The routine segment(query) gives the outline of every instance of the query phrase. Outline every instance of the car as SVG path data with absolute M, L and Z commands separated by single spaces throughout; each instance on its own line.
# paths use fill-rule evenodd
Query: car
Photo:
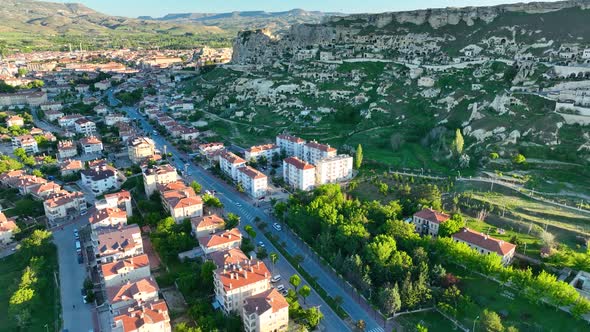
M 289 290 L 285 289 L 281 291 L 281 293 L 283 296 L 287 296 L 288 295 L 288 291 Z
M 272 225 L 275 230 L 280 231 L 282 230 L 282 226 L 275 222 L 276 223 L 272 223 L 274 224 Z
M 239 207 L 241 207 L 241 204 L 238 202 L 236 202 L 235 205 Z
M 83 216 L 87 214 L 87 212 L 88 211 L 84 210 L 80 212 L 80 215 Z
M 87 297 L 85 294 L 82 298 L 84 303 L 87 304 L 88 303 L 87 298 Z
M 259 247 L 264 248 L 265 248 L 265 244 L 261 241 L 259 241 L 258 244 Z
M 281 276 L 280 275 L 276 275 L 272 277 L 270 281 L 273 283 L 275 283 L 281 280 Z
M 276 289 L 280 292 L 284 291 L 286 290 L 284 285 L 281 284 L 277 286 Z
M 73 231 L 74 237 L 77 239 L 79 239 L 79 233 L 77 228 L 76 227 Z
M 83 264 L 84 262 L 83 256 L 82 255 L 80 251 L 77 256 L 78 262 L 79 264 Z

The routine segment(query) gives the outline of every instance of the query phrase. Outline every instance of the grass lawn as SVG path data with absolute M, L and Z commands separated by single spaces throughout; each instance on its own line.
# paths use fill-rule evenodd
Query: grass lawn
M 456 329 L 454 323 L 447 319 L 435 310 L 429 311 L 416 313 L 399 316 L 396 320 L 405 328 L 405 331 L 411 332 L 416 331 L 415 327 L 419 324 L 423 325 L 430 331 L 459 331 L 459 329 Z
M 524 245 L 517 247 L 517 252 L 527 255 L 534 258 L 539 258 L 541 246 L 541 242 L 538 237 L 527 234 L 526 229 L 518 228 L 504 228 L 501 226 L 495 226 L 501 224 L 492 222 L 497 219 L 493 216 L 486 218 L 486 221 L 481 221 L 474 219 L 468 219 L 466 223 L 468 228 L 484 233 L 488 234 L 491 236 L 504 241 L 509 242 L 513 236 L 517 236 L 517 238 L 524 243 L 526 243 L 526 253 Z M 500 228 L 504 229 L 504 233 L 500 234 L 497 230 Z
M 545 331 L 554 332 L 563 331 L 574 332 L 588 331 L 590 327 L 581 320 L 577 320 L 567 313 L 542 304 L 534 304 L 517 294 L 515 290 L 502 286 L 495 282 L 485 279 L 478 275 L 472 274 L 460 268 L 454 269 L 448 268 L 451 272 L 456 273 L 461 279 L 459 286 L 463 295 L 467 295 L 471 299 L 470 303 L 463 305 L 459 308 L 458 317 L 464 326 L 471 327 L 475 318 L 486 308 L 505 316 L 502 319 L 504 326 L 516 326 L 520 332 L 533 331 Z M 511 294 L 513 298 L 509 298 L 504 294 Z
M 35 289 L 35 294 L 31 302 L 31 317 L 30 324 L 26 327 L 25 331 L 35 331 L 46 332 L 45 324 L 48 324 L 48 331 L 54 331 L 55 326 L 58 319 L 58 311 L 59 295 L 54 282 L 53 271 L 57 271 L 57 253 L 55 247 L 50 252 L 46 252 L 45 256 L 47 270 L 44 276 L 39 276 L 39 278 L 47 278 L 46 286 L 41 289 Z M 9 299 L 17 288 L 24 269 L 28 262 L 24 262 L 18 254 L 15 254 L 0 260 L 0 285 L 4 285 L 0 290 L 0 332 L 17 331 L 16 321 L 8 314 Z

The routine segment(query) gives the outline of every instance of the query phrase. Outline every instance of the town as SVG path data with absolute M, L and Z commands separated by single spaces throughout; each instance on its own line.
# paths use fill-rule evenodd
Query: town
M 533 22 L 525 28 L 467 36 L 436 15 L 455 15 L 467 28 L 485 21 L 489 30 L 514 16 L 539 15 L 548 18 L 588 16 L 589 10 L 573 1 L 551 5 L 509 4 L 504 13 L 493 6 L 474 14 L 456 9 L 432 10 L 424 20 L 423 11 L 327 17 L 319 24 L 301 24 L 275 35 L 269 28 L 240 32 L 230 48 L 125 48 L 97 50 L 69 44 L 66 50 L 0 53 L 0 279 L 6 286 L 0 293 L 0 314 L 8 319 L 0 331 L 195 331 L 586 331 L 590 323 L 590 216 L 588 172 L 590 145 L 590 45 L 581 38 L 532 31 Z M 407 23 L 425 29 L 414 33 Z

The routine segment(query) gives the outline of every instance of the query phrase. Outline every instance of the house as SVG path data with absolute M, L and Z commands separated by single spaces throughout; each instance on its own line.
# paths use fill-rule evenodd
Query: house
M 41 111 L 43 111 L 46 119 L 50 121 L 54 121 L 63 116 L 64 114 L 60 112 L 63 108 L 63 104 L 59 102 L 48 102 L 41 105 L 40 106 Z M 61 113 L 61 115 L 57 116 L 57 115 Z
M 135 224 L 131 224 L 118 229 L 98 229 L 91 234 L 96 259 L 98 263 L 107 263 L 144 254 L 143 245 L 139 227 Z
M 86 201 L 83 193 L 79 192 L 73 192 L 71 193 L 63 191 L 47 199 L 43 203 L 45 214 L 49 222 L 55 223 L 74 219 L 87 211 Z
M 116 312 L 120 309 L 153 301 L 158 300 L 158 294 L 159 288 L 153 277 L 148 277 L 133 282 L 129 282 L 119 286 L 107 287 L 106 289 L 107 301 L 112 312 Z
M 225 251 L 234 248 L 239 248 L 241 244 L 242 240 L 242 235 L 238 228 L 234 228 L 230 230 L 221 230 L 211 234 L 206 235 L 202 237 L 198 237 L 198 240 L 203 253 L 207 255 L 213 252 L 221 251 Z
M 515 253 L 516 245 L 492 237 L 486 234 L 471 230 L 468 228 L 464 228 L 451 237 L 457 242 L 462 242 L 483 255 L 495 254 L 501 257 L 502 262 L 505 266 L 510 263 Z
M 0 93 L 0 107 L 7 106 L 22 106 L 26 105 L 33 106 L 38 106 L 47 102 L 47 94 L 42 91 L 21 91 L 14 93 Z
M 337 150 L 329 145 L 321 144 L 315 141 L 307 142 L 303 147 L 303 160 L 311 164 L 316 165 L 320 160 L 331 157 L 335 157 L 337 153 Z
M 133 213 L 132 209 L 131 198 L 131 193 L 126 190 L 122 190 L 122 191 L 115 193 L 105 195 L 103 200 L 95 201 L 95 207 L 100 210 L 108 208 L 117 208 L 122 210 L 126 212 L 127 217 L 131 217 Z
M 73 141 L 69 140 L 64 140 L 66 141 L 59 141 L 57 146 L 58 154 L 58 159 L 63 160 L 71 158 L 77 155 L 77 149 Z
M 247 259 L 238 264 L 232 264 L 220 267 L 214 271 L 215 300 L 225 313 L 236 312 L 242 312 L 244 302 L 248 297 L 265 292 L 266 290 L 270 289 L 270 281 L 271 275 L 267 267 L 262 261 L 255 259 Z
M 127 214 L 125 211 L 118 208 L 107 208 L 103 209 L 97 210 L 89 217 L 89 223 L 92 230 L 96 230 L 100 228 L 119 228 L 127 224 Z
M 70 114 L 72 115 L 67 115 L 62 117 L 58 119 L 58 123 L 60 127 L 67 128 L 75 127 L 75 125 L 76 121 L 84 118 L 82 115 L 78 114 Z
M 279 148 L 281 152 L 287 156 L 293 156 L 303 160 L 304 156 L 304 148 L 306 141 L 300 138 L 294 136 L 286 135 L 280 135 L 276 137 L 276 144 Z
M 135 137 L 135 138 L 128 140 L 128 151 L 129 159 L 134 163 L 139 164 L 145 159 L 153 156 L 156 150 L 154 141 L 148 137 Z
M 149 259 L 147 254 L 143 254 L 134 257 L 126 258 L 101 265 L 99 271 L 103 281 L 104 287 L 108 287 L 121 286 L 126 283 L 131 282 L 150 277 L 151 276 Z
M 243 310 L 241 314 L 245 332 L 283 332 L 288 331 L 289 319 L 289 305 L 284 297 L 280 294 L 278 290 L 272 288 L 261 293 L 249 297 L 244 300 Z
M 157 188 L 157 185 L 161 185 L 166 184 L 177 181 L 178 175 L 176 169 L 170 165 L 162 165 L 149 168 L 143 171 L 143 179 L 145 191 L 147 196 L 150 197 L 154 192 Z
M 86 136 L 93 136 L 96 131 L 96 124 L 93 122 L 85 118 L 80 118 L 74 122 L 76 132 L 82 134 Z
M 198 147 L 200 155 L 205 157 L 209 154 L 216 151 L 224 150 L 225 148 L 223 143 L 215 142 L 211 143 L 207 143 L 201 144 Z
M 229 152 L 230 151 L 226 151 L 219 155 L 220 166 L 221 170 L 227 175 L 231 177 L 234 181 L 238 181 L 238 169 L 246 165 L 246 161 L 233 153 Z
M 3 214 L 5 213 L 0 212 L 0 246 L 10 244 L 13 240 L 13 235 L 16 230 L 17 230 L 17 226 L 14 220 L 6 218 L 7 217 Z
M 316 164 L 316 183 L 319 185 L 350 180 L 353 175 L 353 158 L 348 155 L 336 155 L 338 156 L 327 157 L 318 161 Z
M 245 150 L 245 158 L 248 162 L 252 160 L 259 161 L 264 157 L 269 163 L 273 158 L 274 156 L 278 157 L 280 153 L 280 149 L 277 145 L 273 144 L 267 144 L 263 145 L 253 146 Z
M 105 115 L 104 121 L 107 126 L 112 126 L 120 122 L 128 122 L 131 120 L 122 114 L 114 113 L 116 114 L 110 114 L 106 116 Z
M 82 150 L 85 154 L 94 154 L 101 153 L 103 150 L 103 145 L 102 141 L 95 136 L 87 136 L 89 137 L 84 137 L 79 140 L 80 145 Z
M 181 139 L 189 141 L 197 139 L 200 134 L 200 133 L 197 129 L 190 127 L 185 127 L 184 129 L 180 131 L 180 137 Z
M 76 159 L 72 160 L 68 159 L 61 162 L 59 166 L 60 168 L 60 174 L 63 176 L 67 176 L 75 173 L 84 169 L 84 165 L 83 165 L 82 161 Z
M 48 183 L 48 181 L 43 178 L 31 175 L 24 175 L 17 178 L 11 185 L 13 188 L 17 188 L 22 195 L 30 194 L 32 190 L 40 185 Z
M 207 258 L 213 262 L 216 266 L 218 268 L 231 265 L 240 264 L 246 261 L 250 258 L 244 254 L 239 248 L 232 248 L 227 250 L 217 251 L 209 253 Z
M 81 176 L 82 184 L 87 188 L 92 191 L 95 196 L 97 196 L 105 193 L 105 192 L 119 188 L 118 175 L 118 171 L 116 168 L 106 165 L 102 165 L 83 170 L 80 172 Z
M 170 318 L 168 313 L 168 309 L 164 300 L 159 300 L 144 304 L 138 307 L 128 309 L 128 310 L 113 318 L 113 323 L 110 331 L 115 332 L 171 332 Z
M 185 219 L 202 216 L 203 212 L 203 202 L 200 196 L 196 195 L 194 189 L 185 185 L 181 180 L 163 185 L 159 185 L 158 188 L 161 194 L 162 202 L 165 210 L 169 212 L 178 224 Z
M 440 224 L 450 219 L 449 215 L 429 208 L 425 208 L 418 212 L 413 215 L 412 222 L 415 226 L 417 232 L 423 235 L 437 236 L 438 234 Z
M 207 236 L 211 234 L 224 229 L 225 223 L 224 219 L 220 217 L 216 214 L 210 215 L 191 218 L 191 226 L 193 235 L 197 238 Z
M 0 175 L 0 184 L 4 186 L 11 187 L 15 187 L 16 182 L 22 177 L 26 175 L 25 171 L 23 170 L 14 170 L 12 171 L 8 171 L 1 174 Z
M 29 193 L 34 197 L 40 200 L 45 200 L 43 199 L 47 198 L 53 194 L 57 193 L 61 191 L 61 186 L 54 182 L 47 182 L 45 183 L 37 184 L 29 189 L 28 192 Z
M 12 140 L 12 144 L 13 150 L 20 148 L 24 149 L 27 154 L 34 154 L 39 152 L 37 141 L 35 139 L 32 135 L 23 135 L 21 136 L 13 137 Z
M 100 116 L 104 116 L 108 114 L 109 112 L 109 111 L 108 107 L 103 104 L 101 104 L 96 106 L 95 106 L 93 110 L 96 114 Z
M 17 115 L 13 115 L 15 116 L 11 116 L 6 119 L 6 125 L 7 127 L 11 127 L 15 126 L 16 127 L 20 127 L 24 126 L 24 119 L 21 117 Z
M 94 86 L 97 90 L 104 91 L 110 88 L 111 86 L 111 82 L 107 80 L 102 80 L 104 81 L 101 81 L 94 83 Z
M 64 117 L 64 113 L 59 110 L 55 110 L 52 109 L 44 111 L 45 118 L 49 121 L 52 122 Z
M 90 87 L 86 84 L 78 84 L 75 86 L 75 90 L 80 94 L 82 94 L 88 92 Z
M 306 191 L 310 190 L 314 188 L 316 183 L 316 167 L 296 157 L 290 157 L 283 160 L 283 178 L 285 182 L 291 187 L 300 190 Z
M 268 186 L 268 179 L 266 175 L 259 171 L 249 166 L 245 166 L 238 169 L 238 182 L 243 186 L 244 192 L 254 198 L 259 198 L 267 194 Z

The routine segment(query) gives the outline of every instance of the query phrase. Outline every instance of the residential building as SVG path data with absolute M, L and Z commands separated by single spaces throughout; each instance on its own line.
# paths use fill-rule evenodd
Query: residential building
M 63 117 L 64 117 L 64 113 L 59 110 L 46 110 L 44 113 L 47 120 L 51 122 L 55 121 Z
M 249 297 L 245 299 L 241 316 L 244 324 L 244 330 L 247 332 L 284 332 L 288 330 L 289 320 L 289 305 L 284 297 L 276 289 L 272 288 L 271 289 Z
M 144 253 L 143 248 L 143 244 L 139 227 L 135 224 L 131 224 L 118 229 L 98 229 L 91 234 L 96 259 L 98 263 L 109 263 L 115 261 L 140 255 Z
M 58 152 L 58 159 L 63 160 L 71 158 L 76 156 L 78 152 L 75 144 L 70 140 L 67 140 L 63 141 L 59 141 L 58 144 L 57 148 Z
M 250 260 L 248 259 L 238 264 L 231 264 L 217 268 L 214 272 L 215 299 L 225 313 L 236 312 L 242 312 L 244 304 L 244 300 L 251 296 L 264 292 L 270 288 L 270 281 L 271 275 L 267 267 L 262 261 L 255 259 Z
M 13 219 L 9 219 L 3 214 L 5 213 L 0 212 L 0 246 L 8 244 L 12 242 L 13 240 L 13 235 L 16 230 L 17 230 L 17 226 Z
M 44 199 L 49 197 L 54 194 L 58 193 L 62 191 L 61 186 L 54 182 L 50 181 L 50 182 L 41 183 L 31 187 L 27 190 L 29 194 L 36 198 L 40 200 L 44 200 Z
M 213 262 L 216 266 L 218 268 L 231 265 L 240 264 L 244 262 L 249 260 L 249 257 L 244 254 L 239 248 L 232 248 L 227 250 L 217 251 L 209 253 L 207 258 Z
M 240 247 L 242 239 L 242 235 L 238 228 L 234 228 L 230 230 L 221 230 L 211 234 L 206 235 L 202 237 L 198 237 L 199 244 L 204 254 L 207 255 L 213 252 L 221 251 L 225 251 L 231 249 L 237 249 Z
M 32 106 L 39 106 L 47 102 L 47 93 L 40 91 L 20 91 L 22 92 L 10 93 L 0 93 L 0 107 L 5 106 L 23 106 L 27 105 Z
M 181 180 L 163 185 L 159 185 L 158 187 L 161 194 L 164 209 L 170 213 L 177 223 L 181 223 L 184 219 L 202 216 L 203 212 L 203 202 L 200 196 L 196 195 L 194 189 L 185 185 Z
M 353 167 L 353 158 L 348 155 L 339 155 L 330 157 L 322 159 L 316 163 L 316 183 L 320 185 L 329 183 L 333 183 L 350 180 L 354 174 L 352 173 Z
M 191 218 L 191 226 L 193 235 L 197 238 L 207 236 L 211 234 L 224 229 L 225 223 L 224 219 L 220 217 L 216 214 L 209 215 Z
M 106 287 L 107 302 L 112 312 L 118 312 L 118 310 L 132 306 L 139 305 L 153 301 L 158 300 L 158 295 L 159 287 L 153 278 L 149 277 L 132 282 L 128 282 L 120 286 Z
M 438 234 L 440 224 L 446 222 L 450 217 L 449 215 L 429 208 L 425 208 L 418 212 L 413 215 L 412 222 L 415 226 L 417 232 L 423 235 L 437 236 Z
M 99 271 L 105 287 L 121 286 L 127 283 L 138 281 L 138 280 L 150 277 L 150 262 L 147 254 L 143 254 L 134 257 L 126 258 L 101 265 Z
M 23 135 L 21 136 L 13 137 L 12 140 L 12 144 L 13 150 L 20 148 L 24 149 L 27 154 L 34 154 L 39 152 L 37 142 L 33 136 L 31 135 Z
M 17 115 L 13 115 L 15 116 L 9 116 L 6 120 L 6 125 L 7 127 L 11 127 L 15 126 L 16 127 L 20 127 L 24 126 L 24 119 L 21 117 Z
M 317 166 L 318 162 L 323 159 L 336 156 L 337 152 L 335 148 L 328 146 L 330 145 L 321 144 L 315 141 L 311 141 L 306 143 L 303 147 L 303 160 L 307 162 Z
M 100 228 L 119 228 L 127 224 L 127 215 L 125 211 L 118 208 L 106 208 L 104 209 L 96 210 L 93 214 L 89 219 L 89 222 L 92 230 L 96 230 Z
M 223 143 L 215 142 L 213 143 L 209 143 L 201 144 L 198 146 L 199 152 L 202 156 L 206 156 L 211 153 L 217 151 L 224 150 L 225 148 Z
M 176 169 L 170 165 L 161 165 L 146 169 L 143 173 L 143 179 L 145 191 L 147 196 L 150 197 L 154 193 L 157 188 L 157 185 L 164 185 L 173 182 L 177 181 L 178 177 Z
M 145 159 L 153 156 L 156 150 L 154 141 L 148 137 L 137 137 L 132 139 L 128 140 L 128 151 L 129 159 L 134 163 L 139 164 Z
M 244 192 L 254 198 L 258 198 L 262 197 L 267 194 L 268 186 L 268 179 L 266 175 L 259 171 L 249 166 L 238 168 L 238 182 L 243 186 Z
M 95 207 L 99 210 L 110 208 L 117 208 L 122 210 L 126 212 L 127 217 L 131 217 L 133 213 L 132 209 L 131 198 L 131 193 L 126 190 L 122 190 L 122 191 L 115 193 L 105 195 L 104 199 L 95 201 Z
M 96 130 L 96 124 L 93 122 L 85 118 L 80 118 L 74 122 L 76 132 L 82 134 L 86 136 L 91 136 L 95 134 Z
M 112 126 L 120 122 L 128 122 L 131 120 L 125 116 L 125 115 L 117 113 L 112 114 L 106 115 L 104 119 L 105 125 L 110 126 Z
M 79 192 L 73 192 L 71 193 L 63 191 L 47 199 L 43 202 L 45 214 L 49 222 L 56 223 L 67 220 L 71 220 L 79 216 L 87 211 L 87 205 L 83 193 Z
M 82 115 L 78 114 L 70 114 L 72 115 L 67 115 L 62 117 L 58 119 L 58 122 L 59 126 L 66 128 L 75 127 L 75 125 L 76 121 L 84 118 Z
M 515 253 L 516 245 L 492 237 L 486 234 L 471 230 L 468 228 L 464 228 L 451 237 L 457 242 L 462 242 L 467 244 L 471 248 L 484 255 L 496 254 L 501 257 L 502 263 L 506 265 L 510 263 Z
M 253 146 L 245 150 L 245 158 L 248 162 L 252 160 L 259 161 L 263 157 L 270 163 L 275 155 L 277 159 L 280 154 L 280 149 L 277 145 L 273 144 L 266 144 L 264 145 Z
M 94 154 L 101 153 L 103 150 L 103 145 L 102 141 L 95 136 L 87 136 L 89 137 L 84 137 L 79 140 L 82 151 L 86 154 Z
M 112 332 L 171 332 L 172 330 L 170 323 L 170 319 L 167 306 L 165 300 L 159 300 L 144 304 L 138 307 L 130 308 L 113 319 L 113 325 L 111 329 Z
M 300 190 L 306 191 L 310 190 L 314 188 L 316 183 L 316 167 L 296 157 L 290 157 L 283 160 L 283 178 L 285 182 L 291 187 Z
M 83 170 L 80 172 L 81 176 L 82 184 L 87 188 L 92 191 L 95 196 L 103 195 L 105 192 L 119 188 L 118 175 L 118 171 L 116 168 L 106 165 L 102 165 Z
M 276 137 L 276 144 L 279 148 L 282 153 L 287 156 L 293 156 L 303 160 L 304 157 L 304 148 L 306 141 L 300 138 L 294 136 L 286 135 L 280 135 Z
M 221 170 L 235 181 L 237 181 L 239 176 L 238 169 L 246 165 L 246 161 L 233 153 L 228 151 L 224 151 L 219 157 L 220 165 Z
M 81 160 L 77 160 L 77 159 L 72 160 L 68 159 L 61 162 L 59 166 L 60 168 L 60 174 L 63 176 L 67 176 L 75 173 L 84 169 L 84 166 Z
M 20 194 L 24 195 L 31 194 L 32 190 L 40 185 L 48 183 L 48 181 L 43 178 L 32 175 L 25 175 L 18 177 L 15 181 L 11 186 L 19 190 Z

